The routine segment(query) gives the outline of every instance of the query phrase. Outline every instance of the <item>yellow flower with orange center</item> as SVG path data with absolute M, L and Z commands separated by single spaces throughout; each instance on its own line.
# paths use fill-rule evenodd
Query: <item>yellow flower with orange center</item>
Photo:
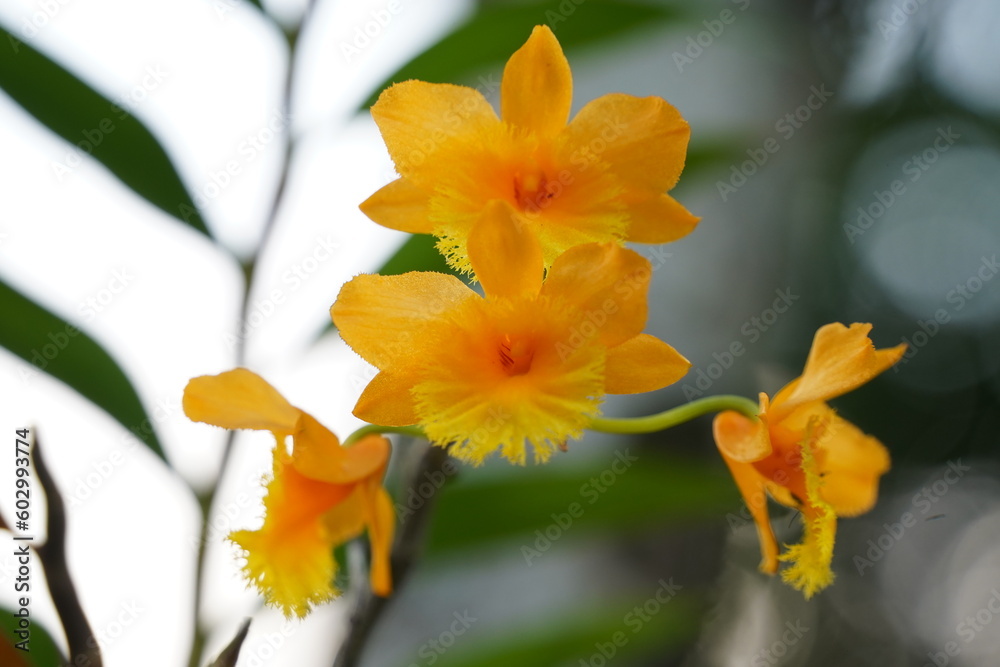
M 527 42 L 509 59 L 503 74 L 500 93 L 501 113 L 499 118 L 483 95 L 474 88 L 410 80 L 385 89 L 371 111 L 401 177 L 379 190 L 360 207 L 372 220 L 384 226 L 411 233 L 429 233 L 440 237 L 438 246 L 454 268 L 469 273 L 468 240 L 491 201 L 507 202 L 520 222 L 539 240 L 546 268 L 569 247 L 590 242 L 619 242 L 664 243 L 685 236 L 699 221 L 665 192 L 676 184 L 685 161 L 690 128 L 676 109 L 659 97 L 641 98 L 623 94 L 607 94 L 585 105 L 569 123 L 573 82 L 569 65 L 551 29 L 537 25 Z
M 358 536 L 367 528 L 372 550 L 370 581 L 374 593 L 385 597 L 391 593 L 390 552 L 394 528 L 394 512 L 391 499 L 381 485 L 391 448 L 386 438 L 370 435 L 349 447 L 342 447 L 335 435 L 308 414 L 289 404 L 272 386 L 248 369 L 238 368 L 218 375 L 193 378 L 184 390 L 183 409 L 190 419 L 232 429 L 271 430 L 276 440 L 272 476 L 266 487 L 264 526 L 254 531 L 242 530 L 232 533 L 229 538 L 245 551 L 245 574 L 270 604 L 281 609 L 285 615 L 303 617 L 315 606 L 339 595 L 334 585 L 336 566 L 333 551 L 336 546 Z M 290 435 L 294 444 L 289 454 L 285 440 Z
M 782 388 L 772 400 L 761 392 L 758 422 L 734 411 L 721 412 L 713 423 L 715 440 L 757 525 L 762 551 L 761 570 L 772 575 L 777 571 L 780 560 L 791 564 L 781 572 L 784 580 L 803 592 L 807 598 L 831 584 L 834 577 L 831 566 L 837 517 L 852 517 L 868 511 L 876 502 L 879 477 L 890 469 L 889 455 L 882 444 L 836 414 L 825 402 L 865 384 L 900 360 L 906 345 L 876 350 L 868 336 L 872 325 L 832 323 L 817 330 L 802 376 Z M 805 529 L 803 541 L 779 556 L 778 545 L 768 516 L 766 494 L 782 504 L 802 511 Z
M 346 344 L 380 370 L 360 398 L 353 413 L 368 422 L 390 426 L 421 425 L 430 440 L 439 445 L 452 445 L 451 454 L 477 464 L 498 449 L 508 460 L 523 465 L 529 442 L 536 460 L 543 461 L 569 438 L 578 438 L 606 395 L 651 391 L 673 383 L 686 373 L 691 364 L 664 342 L 642 332 L 647 316 L 646 294 L 651 276 L 650 262 L 634 252 L 611 243 L 578 245 L 555 259 L 543 283 L 543 255 L 537 239 L 506 201 L 491 202 L 468 240 L 470 262 L 485 291 L 483 298 L 452 275 L 418 271 L 396 276 L 360 275 L 345 285 L 330 312 Z

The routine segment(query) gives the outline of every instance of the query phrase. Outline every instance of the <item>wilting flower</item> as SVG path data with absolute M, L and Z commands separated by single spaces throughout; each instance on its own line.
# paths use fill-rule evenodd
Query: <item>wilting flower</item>
M 543 284 L 543 255 L 536 236 L 516 223 L 517 217 L 506 202 L 493 202 L 469 238 L 470 259 L 487 296 L 481 297 L 455 277 L 438 273 L 414 272 L 396 276 L 360 275 L 345 285 L 330 313 L 347 344 L 380 370 L 359 399 L 353 414 L 372 423 L 395 426 L 420 425 L 436 445 L 452 444 L 451 454 L 477 464 L 498 448 L 512 463 L 525 463 L 527 442 L 533 446 L 536 460 L 544 461 L 569 438 L 579 437 L 605 395 L 651 391 L 673 383 L 686 373 L 690 363 L 664 342 L 642 332 L 647 316 L 646 294 L 652 271 L 648 260 L 615 244 L 588 244 L 572 248 L 555 260 Z
M 510 203 L 519 221 L 539 240 L 546 267 L 569 247 L 590 242 L 619 242 L 664 243 L 685 236 L 699 221 L 665 192 L 676 184 L 685 161 L 689 127 L 677 110 L 661 98 L 608 94 L 589 103 L 568 123 L 573 90 L 570 67 L 551 29 L 537 25 L 527 42 L 508 60 L 500 86 L 500 119 L 482 94 L 473 88 L 411 80 L 394 85 L 383 92 L 371 111 L 401 178 L 380 189 L 360 207 L 370 218 L 381 225 L 406 232 L 435 234 L 451 266 L 469 272 L 467 243 L 490 201 Z
M 871 324 L 854 323 L 849 327 L 836 323 L 823 326 L 817 331 L 802 375 L 781 389 L 771 402 L 765 393 L 760 393 L 759 422 L 731 410 L 719 414 L 714 421 L 714 438 L 756 523 L 762 550 L 761 570 L 771 574 L 777 572 L 779 560 L 790 564 L 781 572 L 784 580 L 803 592 L 807 599 L 833 582 L 831 566 L 837 517 L 855 516 L 869 510 L 876 502 L 879 477 L 890 469 L 889 455 L 881 443 L 835 413 L 825 402 L 865 384 L 900 360 L 906 345 L 876 350 L 868 336 Z M 801 511 L 805 525 L 803 541 L 779 556 L 777 543 L 768 515 L 765 491 L 778 502 Z
M 394 525 L 394 511 L 390 498 L 380 484 L 391 452 L 389 442 L 381 436 L 366 436 L 350 447 L 342 447 L 335 435 L 308 414 L 289 404 L 271 385 L 249 370 L 238 368 L 218 375 L 193 378 L 184 391 L 183 408 L 190 419 L 232 429 L 270 430 L 276 438 L 272 476 L 266 487 L 264 526 L 255 531 L 242 530 L 232 533 L 229 538 L 245 551 L 245 573 L 270 604 L 281 609 L 286 616 L 305 616 L 313 606 L 327 601 L 339 595 L 333 583 L 336 571 L 333 548 L 361 534 L 367 528 L 372 550 L 370 581 L 374 593 L 385 596 L 391 592 L 389 557 Z M 285 441 L 291 435 L 294 446 L 289 454 Z

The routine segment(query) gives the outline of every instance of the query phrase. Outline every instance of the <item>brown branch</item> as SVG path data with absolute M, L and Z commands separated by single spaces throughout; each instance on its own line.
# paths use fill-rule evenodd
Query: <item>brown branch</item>
M 361 586 L 350 620 L 348 634 L 335 659 L 334 667 L 352 667 L 357 664 L 366 643 L 377 621 L 389 603 L 391 599 L 376 596 L 365 581 Z M 422 552 L 433 504 L 433 495 L 411 514 L 403 524 L 394 544 L 390 559 L 394 592 L 401 588 L 412 567 Z M 447 449 L 426 443 L 427 449 L 405 477 L 409 480 L 406 489 L 417 486 L 425 475 L 440 471 L 448 456 Z
M 35 548 L 43 567 L 51 596 L 65 632 L 70 652 L 69 664 L 102 667 L 102 658 L 98 644 L 83 610 L 69 571 L 65 550 L 67 521 L 65 504 L 62 496 L 42 457 L 39 437 L 36 430 L 34 439 L 33 458 L 38 479 L 47 500 L 47 539 L 44 545 Z

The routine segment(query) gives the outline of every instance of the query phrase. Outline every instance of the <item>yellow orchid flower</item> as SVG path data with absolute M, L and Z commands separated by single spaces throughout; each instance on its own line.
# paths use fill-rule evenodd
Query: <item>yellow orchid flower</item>
M 569 438 L 579 437 L 605 394 L 627 394 L 654 390 L 673 383 L 686 373 L 691 364 L 664 342 L 642 332 L 647 316 L 646 294 L 652 270 L 647 259 L 615 244 L 588 244 L 572 248 L 555 260 L 543 283 L 543 255 L 536 236 L 518 223 L 519 217 L 505 201 L 489 203 L 485 215 L 469 237 L 470 261 L 485 291 L 485 299 L 452 276 L 427 271 L 394 276 L 360 275 L 344 286 L 330 312 L 346 344 L 380 370 L 360 397 L 353 414 L 367 421 L 388 426 L 420 425 L 433 443 L 451 446 L 452 455 L 478 465 L 497 448 L 510 461 L 522 465 L 526 459 L 526 441 L 533 446 L 535 460 L 544 461 Z
M 774 575 L 780 561 L 791 563 L 781 572 L 784 580 L 810 597 L 833 582 L 831 566 L 837 517 L 852 517 L 868 511 L 876 502 L 879 477 L 890 468 L 888 452 L 880 442 L 837 415 L 825 402 L 863 385 L 896 363 L 904 353 L 906 345 L 876 350 L 868 336 L 872 325 L 831 323 L 817 331 L 802 375 L 781 389 L 771 401 L 765 392 L 759 395 L 759 422 L 731 410 L 717 414 L 713 426 L 715 441 L 755 521 L 761 543 L 762 557 L 761 570 Z M 765 490 L 778 503 L 801 510 L 805 526 L 804 540 L 779 556 L 778 546 L 768 515 Z
M 266 487 L 264 526 L 254 531 L 242 530 L 232 533 L 229 538 L 245 551 L 245 574 L 271 605 L 281 609 L 285 615 L 303 617 L 315 606 L 339 595 L 333 584 L 336 569 L 333 548 L 361 534 L 367 526 L 372 552 L 370 583 L 375 594 L 387 597 L 392 589 L 389 559 L 394 527 L 394 512 L 391 500 L 381 484 L 391 449 L 387 439 L 371 434 L 349 447 L 342 447 L 335 435 L 308 414 L 289 404 L 271 385 L 250 370 L 239 368 L 218 375 L 193 378 L 184 390 L 183 409 L 190 419 L 230 429 L 270 430 L 276 438 L 272 476 Z M 290 454 L 284 440 L 291 435 L 294 445 Z
M 666 243 L 687 235 L 699 221 L 665 192 L 675 185 L 683 168 L 690 130 L 677 110 L 658 96 L 641 98 L 623 94 L 607 94 L 585 105 L 568 124 L 572 93 L 572 72 L 557 40 L 548 26 L 536 26 L 527 42 L 510 58 L 502 75 L 500 119 L 480 91 L 467 87 L 410 80 L 385 89 L 371 110 L 400 176 L 360 205 L 363 212 L 380 225 L 407 232 L 438 235 L 438 246 L 453 267 L 463 272 L 470 272 L 467 243 L 490 201 L 510 203 L 519 220 L 540 242 L 546 267 L 571 246 L 592 242 Z

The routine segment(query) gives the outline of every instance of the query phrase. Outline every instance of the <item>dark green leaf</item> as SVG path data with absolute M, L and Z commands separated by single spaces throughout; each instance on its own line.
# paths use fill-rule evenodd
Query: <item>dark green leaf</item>
M 655 614 L 640 616 L 631 611 L 638 605 L 645 603 L 649 598 L 611 605 L 606 604 L 583 613 L 570 611 L 553 619 L 551 624 L 526 628 L 500 637 L 493 636 L 475 643 L 456 646 L 455 650 L 441 654 L 440 667 L 505 667 L 512 664 L 521 667 L 548 667 L 554 665 L 601 664 L 622 662 L 628 664 L 647 656 L 660 656 L 653 664 L 666 664 L 663 655 L 691 642 L 696 635 L 700 621 L 700 608 L 682 594 L 661 605 Z M 604 645 L 606 653 L 614 649 L 613 660 L 606 660 L 598 651 L 598 645 Z M 650 597 L 658 591 L 650 590 Z
M 581 511 L 572 524 L 573 534 L 583 536 L 588 530 L 639 530 L 658 522 L 722 515 L 738 506 L 738 495 L 725 469 L 702 462 L 677 460 L 663 461 L 646 456 L 619 475 L 608 473 L 610 460 L 602 468 L 564 473 L 542 468 L 519 470 L 508 478 L 479 480 L 472 474 L 463 474 L 443 489 L 432 519 L 428 548 L 428 556 L 444 555 L 451 551 L 491 541 L 531 535 L 553 522 L 552 514 L 567 513 L 571 504 L 578 503 Z
M 155 433 L 152 420 L 148 416 L 129 380 L 112 357 L 96 342 L 86 334 L 22 295 L 0 280 L 0 310 L 4 315 L 4 326 L 0 328 L 0 345 L 23 359 L 36 368 L 62 381 L 101 408 L 131 431 L 159 456 L 165 460 L 165 456 Z
M 390 259 L 385 262 L 377 273 L 384 275 L 396 275 L 412 271 L 433 271 L 457 275 L 459 275 L 448 266 L 444 258 L 437 249 L 435 237 L 429 235 L 421 234 L 411 236 Z
M 74 146 L 68 154 L 82 160 L 88 152 L 125 184 L 157 207 L 205 234 L 209 233 L 202 218 L 167 154 L 147 128 L 124 108 L 107 99 L 68 71 L 0 26 L 0 87 L 28 112 L 52 131 Z M 63 175 L 77 163 L 55 163 L 57 176 Z M 161 75 L 153 68 L 149 67 L 154 78 Z
M 23 664 L 32 667 L 60 667 L 64 662 L 56 643 L 48 632 L 34 617 L 30 616 L 30 634 L 27 646 L 28 651 L 21 651 L 13 646 L 23 640 L 12 631 L 17 627 L 18 617 L 15 612 L 0 606 L 0 614 L 5 620 L 4 627 L 5 631 L 0 638 L 0 664 L 16 667 Z M 28 606 L 29 614 L 33 611 Z
M 483 7 L 467 22 L 404 66 L 379 85 L 362 107 L 366 109 L 373 104 L 382 90 L 393 83 L 410 79 L 452 83 L 470 79 L 492 65 L 498 66 L 497 76 L 480 79 L 478 87 L 484 94 L 497 90 L 499 83 L 499 68 L 527 39 L 535 25 L 546 24 L 552 28 L 564 49 L 568 50 L 605 40 L 651 22 L 672 19 L 680 15 L 675 9 L 647 4 L 604 0 L 593 0 L 580 4 L 565 0 L 548 0 L 543 2 L 489 4 Z

